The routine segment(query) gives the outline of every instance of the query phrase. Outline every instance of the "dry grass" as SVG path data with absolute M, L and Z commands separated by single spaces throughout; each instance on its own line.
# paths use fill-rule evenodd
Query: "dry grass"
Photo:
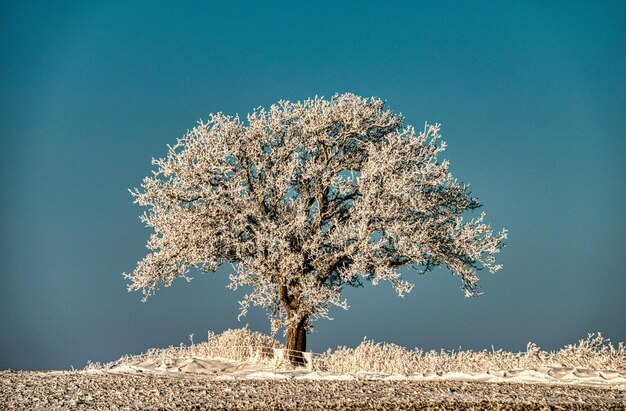
M 250 331 L 247 326 L 240 329 L 229 329 L 218 335 L 209 331 L 207 341 L 189 345 L 170 346 L 166 348 L 150 348 L 147 352 L 137 355 L 126 355 L 115 361 L 103 364 L 98 362 L 88 362 L 86 369 L 109 369 L 121 365 L 131 364 L 150 359 L 199 358 L 219 358 L 236 361 L 249 361 L 253 360 L 262 361 L 273 356 L 273 347 L 279 348 L 283 346 L 275 339 L 259 332 Z
M 586 339 L 582 339 L 576 344 L 570 344 L 557 351 L 544 351 L 532 343 L 528 343 L 526 351 L 514 353 L 501 350 L 481 351 L 462 350 L 456 351 L 424 351 L 420 349 L 410 350 L 394 344 L 374 342 L 366 339 L 356 348 L 342 347 L 319 354 L 314 354 L 312 370 L 342 374 L 353 374 L 360 371 L 391 374 L 408 374 L 446 372 L 477 372 L 491 370 L 537 369 L 559 367 L 569 367 L 596 370 L 626 370 L 626 349 L 621 342 L 615 345 L 598 333 L 588 335 Z M 228 330 L 220 334 L 209 333 L 208 341 L 196 344 L 173 346 L 163 349 L 150 349 L 145 353 L 135 356 L 125 356 L 116 361 L 107 364 L 89 363 L 86 368 L 110 368 L 120 365 L 135 363 L 148 359 L 193 358 L 221 358 L 230 360 L 268 363 L 272 362 L 274 355 L 273 348 L 282 348 L 281 344 L 273 338 L 258 332 L 253 332 L 246 327 L 241 329 Z
M 526 351 L 514 353 L 501 350 L 483 351 L 460 350 L 456 351 L 424 351 L 420 349 L 410 350 L 394 344 L 381 343 L 365 340 L 357 348 L 340 347 L 333 351 L 329 350 L 325 353 L 315 357 L 314 369 L 339 373 L 354 373 L 359 371 L 406 374 L 437 372 L 476 372 L 490 370 L 534 369 L 558 367 L 569 367 L 599 370 L 626 370 L 626 349 L 621 341 L 616 347 L 599 333 L 589 335 L 575 344 L 570 344 L 557 351 L 544 351 L 532 343 L 528 343 Z

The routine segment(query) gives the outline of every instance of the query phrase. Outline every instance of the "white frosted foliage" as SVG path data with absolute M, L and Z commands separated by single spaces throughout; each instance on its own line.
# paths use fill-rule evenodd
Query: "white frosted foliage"
M 439 125 L 428 125 L 418 134 L 378 98 L 367 99 L 346 93 L 327 100 L 316 98 L 300 102 L 281 101 L 267 109 L 258 108 L 244 120 L 217 113 L 191 130 L 172 147 L 165 158 L 152 160 L 157 169 L 132 192 L 137 203 L 148 208 L 141 221 L 154 230 L 147 245 L 150 251 L 130 275 L 129 290 L 142 290 L 146 298 L 155 292 L 159 283 L 169 286 L 176 277 L 186 277 L 191 267 L 210 272 L 229 262 L 237 271 L 230 276 L 232 289 L 243 286 L 250 291 L 240 303 L 242 315 L 253 305 L 267 308 L 274 332 L 306 317 L 309 328 L 311 320 L 328 317 L 330 306 L 348 307 L 341 295 L 344 286 L 359 286 L 365 279 L 375 284 L 387 280 L 401 297 L 414 286 L 400 275 L 399 268 L 409 265 L 421 273 L 442 265 L 460 278 L 467 296 L 477 294 L 477 269 L 499 270 L 493 256 L 503 247 L 506 230 L 494 234 L 483 215 L 465 222 L 463 212 L 480 207 L 477 199 L 470 197 L 467 187 L 450 175 L 448 162 L 437 159 L 446 146 L 440 140 Z

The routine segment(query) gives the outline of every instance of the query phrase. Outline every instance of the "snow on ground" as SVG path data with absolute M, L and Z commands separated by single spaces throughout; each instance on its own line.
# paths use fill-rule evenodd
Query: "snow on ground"
M 155 358 L 139 359 L 101 371 L 106 373 L 125 374 L 151 374 L 167 376 L 214 378 L 219 380 L 240 379 L 274 379 L 319 380 L 391 380 L 414 381 L 457 381 L 533 383 L 580 385 L 591 385 L 622 389 L 626 388 L 626 371 L 595 370 L 569 367 L 549 367 L 525 370 L 486 370 L 479 372 L 416 373 L 407 375 L 366 372 L 359 372 L 351 374 L 341 374 L 308 370 L 306 367 L 279 366 L 252 362 L 238 362 L 226 359 L 194 357 L 190 358 Z

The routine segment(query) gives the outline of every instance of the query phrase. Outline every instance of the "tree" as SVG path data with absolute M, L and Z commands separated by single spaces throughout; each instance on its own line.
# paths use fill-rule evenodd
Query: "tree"
M 230 288 L 252 287 L 240 303 L 243 316 L 251 305 L 266 307 L 274 334 L 284 328 L 287 350 L 306 351 L 306 335 L 315 319 L 328 318 L 331 305 L 348 309 L 341 295 L 343 287 L 388 281 L 401 297 L 414 287 L 400 276 L 399 267 L 412 267 L 421 274 L 441 265 L 460 277 L 466 296 L 477 295 L 478 269 L 498 270 L 494 256 L 504 245 L 506 229 L 496 234 L 480 217 L 464 222 L 462 214 L 481 205 L 449 172 L 447 161 L 437 161 L 445 146 L 440 140 L 439 125 L 428 125 L 418 134 L 378 98 L 366 99 L 347 93 L 325 100 L 318 97 L 301 102 L 280 101 L 268 110 L 259 108 L 247 117 L 247 122 L 219 113 L 200 123 L 170 147 L 166 157 L 152 160 L 157 170 L 132 192 L 136 203 L 149 208 L 140 219 L 154 231 L 146 245 L 151 251 L 126 278 L 132 280 L 128 290 L 143 290 L 144 300 L 155 292 L 159 283 L 169 287 L 176 277 L 188 278 L 190 267 L 211 273 L 227 262 L 234 266 Z M 291 356 L 296 363 L 301 357 Z

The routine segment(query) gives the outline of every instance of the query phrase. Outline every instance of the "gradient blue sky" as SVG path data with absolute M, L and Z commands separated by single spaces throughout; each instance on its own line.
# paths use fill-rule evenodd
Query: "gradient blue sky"
M 494 228 L 510 229 L 509 245 L 499 256 L 505 268 L 496 275 L 482 274 L 483 297 L 464 299 L 458 279 L 442 270 L 417 278 L 414 292 L 400 300 L 387 285 L 346 292 L 351 310 L 334 310 L 334 321 L 320 321 L 308 344 L 315 352 L 339 345 L 355 346 L 365 337 L 421 348 L 524 349 L 528 340 L 552 350 L 599 330 L 615 341 L 626 341 L 625 167 L 626 149 L 626 2 L 503 2 L 283 2 L 2 2 L 0 10 L 0 369 L 54 369 L 84 366 L 87 360 L 107 361 L 152 347 L 203 339 L 209 329 L 217 332 L 249 323 L 253 330 L 269 331 L 263 311 L 253 311 L 241 324 L 236 320 L 239 294 L 226 289 L 228 268 L 162 290 L 144 305 L 138 293 L 127 293 L 122 272 L 131 270 L 144 253 L 148 233 L 137 217 L 144 210 L 133 204 L 127 189 L 138 185 L 151 169 L 150 159 L 166 154 L 166 146 L 211 112 L 240 113 L 284 99 L 294 100 L 349 91 L 364 96 L 379 96 L 419 129 L 425 121 L 442 123 L 453 172 L 480 198 Z

